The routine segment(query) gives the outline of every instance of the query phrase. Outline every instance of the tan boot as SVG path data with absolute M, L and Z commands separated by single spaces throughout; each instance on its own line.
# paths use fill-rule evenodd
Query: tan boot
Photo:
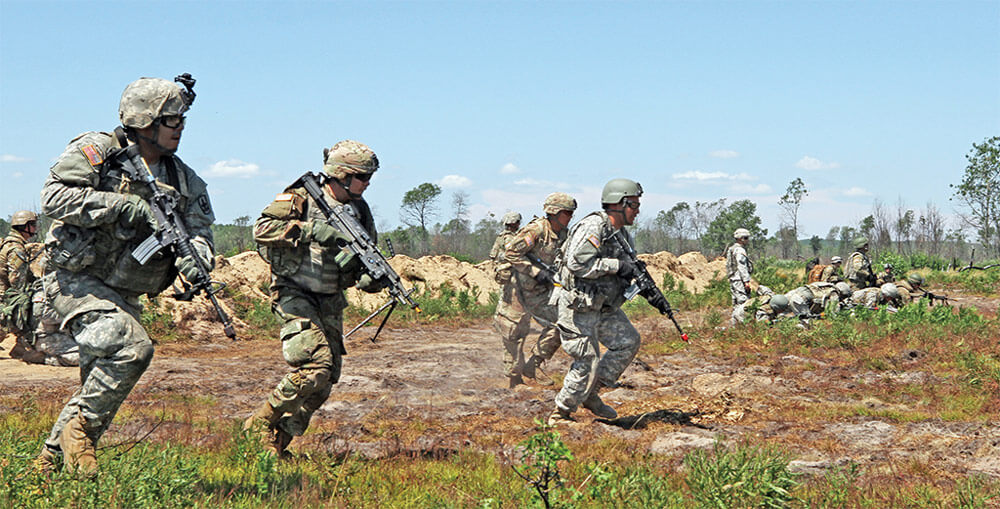
M 522 374 L 526 377 L 532 379 L 540 385 L 547 386 L 554 385 L 554 381 L 543 372 L 540 374 L 543 376 L 538 376 L 539 367 L 545 360 L 535 355 L 533 355 L 527 359 L 522 369 Z
M 269 402 L 264 402 L 254 413 L 244 421 L 242 428 L 245 431 L 252 431 L 257 435 L 263 447 L 269 452 L 280 457 L 284 449 L 280 444 L 280 435 L 285 434 L 283 431 L 277 430 L 275 425 L 280 418 L 280 414 L 276 412 Z M 287 441 L 290 442 L 290 436 Z
M 548 426 L 557 426 L 561 424 L 568 424 L 576 421 L 568 410 L 563 410 L 557 406 L 548 417 L 547 422 Z
M 617 418 L 618 414 L 614 409 L 602 401 L 595 390 L 582 404 L 583 407 L 589 410 L 596 416 L 606 419 L 612 419 Z
M 98 470 L 95 443 L 87 434 L 84 427 L 84 418 L 78 414 L 68 422 L 63 429 L 59 441 L 64 457 L 64 464 L 69 471 L 75 472 L 78 477 L 92 477 L 96 475 Z
M 57 462 L 56 464 L 57 456 L 47 446 L 43 445 L 42 450 L 38 456 L 32 461 L 32 470 L 43 476 L 48 477 L 55 473 L 58 469 Z

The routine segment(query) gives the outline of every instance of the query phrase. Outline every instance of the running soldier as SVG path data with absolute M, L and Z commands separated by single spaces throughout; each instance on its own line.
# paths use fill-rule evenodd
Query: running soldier
M 620 308 L 625 301 L 624 291 L 633 279 L 640 275 L 642 269 L 631 262 L 620 242 L 634 243 L 624 226 L 632 225 L 639 213 L 642 188 L 637 182 L 622 178 L 611 180 L 604 186 L 601 199 L 603 210 L 588 214 L 570 230 L 563 248 L 563 262 L 560 272 L 561 288 L 557 291 L 558 307 L 558 322 L 563 348 L 573 359 L 548 421 L 552 425 L 574 420 L 571 414 L 581 405 L 599 417 L 614 418 L 618 413 L 602 401 L 598 394 L 600 388 L 613 386 L 634 358 L 640 346 L 640 335 Z M 666 307 L 666 303 L 649 303 L 658 309 Z M 600 344 L 606 347 L 605 355 L 600 355 Z
M 11 219 L 11 228 L 6 238 L 0 241 L 0 305 L 2 305 L 2 318 L 5 326 L 16 334 L 16 342 L 10 353 L 11 358 L 19 359 L 33 351 L 26 335 L 30 314 L 31 286 L 35 278 L 30 269 L 32 259 L 29 250 L 29 246 L 38 229 L 38 217 L 33 211 L 22 210 L 14 213 Z
M 494 322 L 495 328 L 501 336 L 504 348 L 504 370 L 511 388 L 523 383 L 522 375 L 535 380 L 542 385 L 554 385 L 552 379 L 537 377 L 537 368 L 552 357 L 559 347 L 560 341 L 555 324 L 557 317 L 556 305 L 549 303 L 554 286 L 554 275 L 552 271 L 561 246 L 566 237 L 566 229 L 577 206 L 576 200 L 566 193 L 551 193 L 545 200 L 542 208 L 547 217 L 534 219 L 514 234 L 506 244 L 505 257 L 513 270 L 513 275 L 503 287 Z M 533 317 L 543 328 L 530 357 L 525 361 L 523 357 L 523 346 L 530 329 L 530 322 Z
M 354 285 L 370 294 L 381 290 L 385 282 L 364 274 L 362 262 L 345 247 L 352 240 L 328 223 L 321 209 L 299 180 L 285 189 L 262 213 L 255 224 L 254 235 L 262 255 L 270 264 L 272 277 L 271 291 L 273 311 L 283 324 L 280 335 L 283 358 L 292 369 L 282 378 L 263 404 L 244 422 L 243 429 L 257 432 L 269 453 L 281 458 L 292 439 L 305 433 L 314 412 L 327 400 L 334 384 L 339 381 L 344 354 L 342 315 L 347 303 L 344 290 Z M 326 202 L 332 207 L 342 205 L 353 210 L 354 215 L 376 243 L 377 234 L 371 210 L 362 196 L 379 164 L 376 154 L 367 146 L 356 141 L 345 140 L 324 151 L 323 168 L 329 179 L 323 187 Z
M 506 250 L 507 244 L 519 229 L 521 221 L 521 215 L 516 212 L 508 212 L 501 218 L 505 229 L 496 239 L 489 254 L 489 258 L 493 261 L 494 279 L 502 287 L 508 283 L 512 275 L 512 271 L 510 263 L 506 259 Z M 499 319 L 499 315 L 495 315 L 495 320 Z
M 200 279 L 199 263 L 208 268 L 214 265 L 212 225 L 214 217 L 205 182 L 175 155 L 186 122 L 185 114 L 194 98 L 191 81 L 186 91 L 169 81 L 156 78 L 142 78 L 126 86 L 119 105 L 120 126 L 113 134 L 89 132 L 74 138 L 53 166 L 42 191 L 42 212 L 55 221 L 46 238 L 47 272 L 43 279 L 46 300 L 63 329 L 70 332 L 78 345 L 82 385 L 62 410 L 35 464 L 43 472 L 54 471 L 56 454 L 63 453 L 63 466 L 79 475 L 96 475 L 98 468 L 96 446 L 122 404 L 148 366 L 154 353 L 152 341 L 140 323 L 140 295 L 158 295 L 172 284 L 179 273 L 191 282 Z M 153 195 L 147 183 L 135 181 L 118 156 L 119 150 L 134 145 L 157 186 L 176 200 L 178 215 L 193 238 L 194 252 L 190 257 L 176 257 L 171 249 L 161 249 L 141 265 L 132 251 L 153 234 L 157 226 L 148 201 Z

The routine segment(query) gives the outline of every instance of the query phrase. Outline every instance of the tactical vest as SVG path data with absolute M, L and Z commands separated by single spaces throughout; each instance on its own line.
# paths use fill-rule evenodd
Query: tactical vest
M 560 273 L 563 284 L 563 290 L 570 292 L 572 296 L 571 300 L 576 302 L 575 309 L 583 311 L 595 311 L 608 308 L 618 308 L 625 302 L 624 291 L 627 285 L 621 277 L 614 273 L 608 274 L 592 279 L 576 278 L 566 265 L 564 258 L 573 255 L 563 251 Z M 567 236 L 566 246 L 574 236 L 578 229 L 593 216 L 601 217 L 600 234 L 600 245 L 595 258 L 613 258 L 621 260 L 626 259 L 626 254 L 612 237 L 616 233 L 605 213 L 598 211 L 587 215 L 572 227 Z M 622 229 L 622 234 L 630 246 L 634 244 L 627 232 Z

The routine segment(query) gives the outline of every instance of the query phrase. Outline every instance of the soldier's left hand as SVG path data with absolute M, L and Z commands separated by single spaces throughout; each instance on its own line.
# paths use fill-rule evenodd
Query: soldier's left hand
M 201 273 L 195 260 L 191 257 L 181 257 L 176 260 L 175 265 L 178 270 L 185 280 L 191 283 L 196 283 L 200 281 L 201 277 Z

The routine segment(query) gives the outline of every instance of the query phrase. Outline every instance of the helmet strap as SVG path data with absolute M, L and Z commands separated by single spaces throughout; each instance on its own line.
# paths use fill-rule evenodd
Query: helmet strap
M 138 138 L 155 147 L 160 151 L 162 155 L 167 156 L 173 155 L 176 151 L 176 149 L 169 149 L 159 144 L 157 140 L 160 128 L 160 124 L 159 119 L 155 119 L 151 125 L 153 129 L 152 133 L 152 137 L 148 137 L 141 134 L 138 130 L 132 129 L 131 132 Z

